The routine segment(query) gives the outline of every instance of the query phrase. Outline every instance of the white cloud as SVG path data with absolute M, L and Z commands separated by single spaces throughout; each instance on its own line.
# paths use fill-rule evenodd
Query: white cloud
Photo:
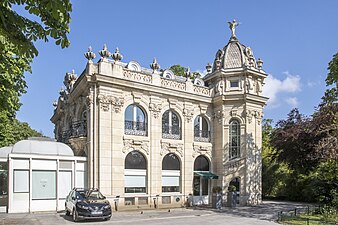
M 288 104 L 293 108 L 299 107 L 298 106 L 299 103 L 297 97 L 290 97 L 285 100 L 287 104 Z
M 319 83 L 320 82 L 308 81 L 307 82 L 307 86 L 311 88 L 317 86 Z
M 277 96 L 281 93 L 293 93 L 298 92 L 301 90 L 300 79 L 301 79 L 299 75 L 293 75 L 288 72 L 283 72 L 286 76 L 285 80 L 280 80 L 271 75 L 268 76 L 265 80 L 265 84 L 263 88 L 263 95 L 269 97 L 269 99 L 268 104 L 273 107 L 277 105 L 278 104 L 277 100 Z

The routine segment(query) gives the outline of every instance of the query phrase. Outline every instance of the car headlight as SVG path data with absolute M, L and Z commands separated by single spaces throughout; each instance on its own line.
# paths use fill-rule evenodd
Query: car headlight
M 110 205 L 106 205 L 105 207 L 104 205 L 104 209 L 108 209 L 112 207 Z
M 86 210 L 90 208 L 86 205 L 81 204 L 77 204 L 78 207 L 82 209 L 85 209 Z

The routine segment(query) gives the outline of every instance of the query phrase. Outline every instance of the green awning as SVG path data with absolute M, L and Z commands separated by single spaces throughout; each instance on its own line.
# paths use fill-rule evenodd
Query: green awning
M 205 171 L 201 171 L 199 172 L 193 172 L 197 175 L 203 177 L 207 179 L 218 179 L 218 176 L 217 175 L 207 171 L 203 172 Z

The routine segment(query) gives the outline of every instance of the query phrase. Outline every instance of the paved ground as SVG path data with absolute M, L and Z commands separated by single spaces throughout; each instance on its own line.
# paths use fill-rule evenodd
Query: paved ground
M 123 224 L 152 225 L 154 224 L 159 225 L 182 224 L 188 225 L 205 224 L 250 225 L 260 225 L 277 224 L 274 222 L 277 218 L 277 213 L 280 211 L 288 211 L 293 209 L 296 207 L 303 207 L 305 204 L 301 204 L 286 202 L 275 202 L 269 201 L 259 206 L 251 207 L 225 208 L 220 210 L 216 210 L 205 208 L 178 209 L 164 210 L 153 210 L 143 211 L 142 215 L 140 211 L 122 212 L 114 212 L 113 216 L 110 221 L 91 221 L 79 222 L 79 224 Z M 75 224 L 70 216 L 67 216 L 63 213 L 33 213 L 31 214 L 0 214 L 0 225 L 12 225 L 16 224 L 37 225 L 71 224 Z

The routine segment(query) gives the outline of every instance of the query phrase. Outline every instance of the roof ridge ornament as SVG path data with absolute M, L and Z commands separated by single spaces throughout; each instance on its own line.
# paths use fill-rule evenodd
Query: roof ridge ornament
M 101 59 L 105 60 L 106 59 L 112 54 L 108 51 L 107 46 L 105 43 L 103 49 L 99 51 L 99 53 L 101 57 Z
M 228 21 L 229 27 L 232 33 L 232 35 L 230 39 L 231 40 L 238 40 L 235 33 L 236 29 L 236 27 L 241 23 L 237 22 L 236 21 L 236 20 L 231 21 L 233 22 Z
M 158 64 L 156 59 L 154 56 L 153 62 L 150 66 L 150 67 L 153 71 L 153 73 L 159 69 L 160 69 L 160 64 Z
M 89 46 L 88 50 L 89 51 L 84 54 L 87 59 L 89 63 L 92 63 L 92 58 L 93 60 L 96 56 L 94 52 L 92 52 L 92 48 L 93 47 Z
M 122 60 L 123 58 L 122 54 L 120 52 L 118 46 L 115 51 L 116 52 L 112 54 L 112 58 L 113 58 L 115 62 L 118 62 Z

